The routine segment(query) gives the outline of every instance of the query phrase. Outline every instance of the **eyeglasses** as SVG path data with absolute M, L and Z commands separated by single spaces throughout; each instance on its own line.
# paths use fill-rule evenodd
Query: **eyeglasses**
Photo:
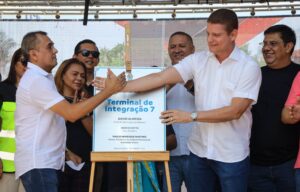
M 82 56 L 87 57 L 91 54 L 93 58 L 99 58 L 100 53 L 97 51 L 93 51 L 85 50 L 85 49 L 78 52 L 81 53 Z
M 282 43 L 279 41 L 268 41 L 270 42 L 266 41 L 264 41 L 258 44 L 263 47 L 267 46 L 271 48 L 276 48 L 274 47 L 278 46 L 278 44 Z

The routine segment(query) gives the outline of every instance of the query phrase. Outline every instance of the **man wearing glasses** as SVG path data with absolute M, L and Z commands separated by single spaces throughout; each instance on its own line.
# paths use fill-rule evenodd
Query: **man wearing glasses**
M 293 52 L 296 41 L 295 32 L 289 27 L 285 25 L 273 25 L 264 32 L 264 39 L 262 43 L 262 51 L 266 66 L 261 68 L 262 74 L 262 82 L 257 102 L 253 107 L 252 111 L 253 117 L 253 121 L 250 145 L 250 158 L 251 164 L 249 180 L 249 192 L 264 191 L 281 191 L 290 192 L 295 191 L 294 166 L 298 150 L 299 135 L 298 135 L 299 123 L 292 125 L 283 124 L 281 121 L 281 112 L 290 90 L 294 78 L 300 69 L 300 66 L 291 61 L 291 56 Z
M 91 85 L 92 81 L 94 78 L 94 70 L 95 66 L 97 66 L 99 62 L 99 59 L 100 53 L 97 47 L 95 42 L 89 39 L 86 39 L 81 41 L 75 46 L 74 53 L 73 57 L 84 63 L 87 69 L 87 83 L 86 88 L 90 96 L 94 95 L 93 94 L 93 86 Z

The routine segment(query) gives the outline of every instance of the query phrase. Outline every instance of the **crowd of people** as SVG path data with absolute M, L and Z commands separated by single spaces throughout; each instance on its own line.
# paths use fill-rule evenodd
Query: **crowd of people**
M 211 13 L 207 21 L 207 40 L 208 50 L 196 52 L 192 37 L 187 33 L 179 31 L 172 34 L 169 39 L 168 52 L 172 65 L 159 73 L 155 73 L 126 82 L 125 73 L 116 75 L 108 68 L 107 77 L 99 78 L 104 82 L 101 93 L 93 94 L 94 70 L 98 63 L 100 54 L 95 42 L 88 39 L 79 42 L 75 47 L 73 57 L 62 62 L 54 77 L 51 72 L 57 64 L 56 58 L 57 50 L 45 31 L 30 32 L 24 36 L 20 48 L 13 55 L 8 77 L 0 83 L 1 120 L 0 143 L 0 191 L 15 192 L 78 191 L 83 192 L 88 191 L 91 166 L 90 155 L 92 148 L 93 120 L 92 110 L 112 95 L 119 92 L 141 92 L 164 86 L 167 87 L 166 102 L 167 110 L 162 112 L 160 118 L 162 122 L 168 125 L 167 147 L 171 155 L 169 163 L 172 191 L 180 192 L 184 182 L 188 192 L 289 192 L 300 191 L 300 164 L 299 141 L 300 111 L 300 66 L 291 60 L 296 43 L 296 34 L 289 26 L 280 24 L 272 26 L 265 30 L 261 50 L 266 66 L 261 68 L 253 59 L 236 46 L 235 42 L 238 35 L 238 17 L 233 11 L 226 9 L 219 9 Z M 124 163 L 97 163 L 94 191 L 126 191 L 126 168 Z M 166 174 L 159 164 L 157 170 L 160 189 L 150 183 L 144 191 L 168 191 L 166 183 Z M 75 170 L 68 166 L 70 162 L 84 165 L 80 170 Z

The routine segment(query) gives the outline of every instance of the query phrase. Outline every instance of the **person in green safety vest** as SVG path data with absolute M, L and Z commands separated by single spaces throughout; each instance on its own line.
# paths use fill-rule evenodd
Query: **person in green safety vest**
M 19 179 L 15 181 L 15 177 L 14 173 L 15 171 L 14 160 L 14 153 L 16 149 L 15 142 L 15 131 L 14 112 L 16 108 L 15 98 L 18 85 L 19 81 L 26 69 L 27 63 L 21 50 L 22 49 L 17 49 L 13 55 L 9 72 L 8 77 L 4 81 L 0 83 L 0 119 L 1 117 L 0 126 L 0 187 L 0 191 L 7 192 L 21 192 L 25 191 Z

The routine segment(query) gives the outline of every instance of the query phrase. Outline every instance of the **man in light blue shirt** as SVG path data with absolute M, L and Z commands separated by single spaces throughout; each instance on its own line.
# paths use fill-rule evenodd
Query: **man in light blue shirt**
M 172 188 L 173 192 L 181 192 L 181 187 L 184 182 L 187 189 L 189 189 L 189 181 L 188 156 L 190 152 L 187 145 L 188 138 L 190 134 L 191 130 L 194 125 L 194 122 L 189 123 L 178 123 L 172 124 L 176 135 L 177 143 L 177 147 L 171 151 L 170 156 L 171 154 L 169 165 Z M 184 32 L 178 32 L 173 33 L 170 37 L 168 48 L 169 57 L 170 57 L 172 65 L 174 65 L 187 56 L 193 53 L 195 49 L 193 43 L 193 41 L 190 35 Z M 167 109 L 178 109 L 186 111 L 192 112 L 196 111 L 193 93 L 189 92 L 186 87 L 182 84 L 176 84 L 168 90 L 167 97 Z M 164 186 L 163 190 L 167 192 L 167 187 L 164 182 Z

